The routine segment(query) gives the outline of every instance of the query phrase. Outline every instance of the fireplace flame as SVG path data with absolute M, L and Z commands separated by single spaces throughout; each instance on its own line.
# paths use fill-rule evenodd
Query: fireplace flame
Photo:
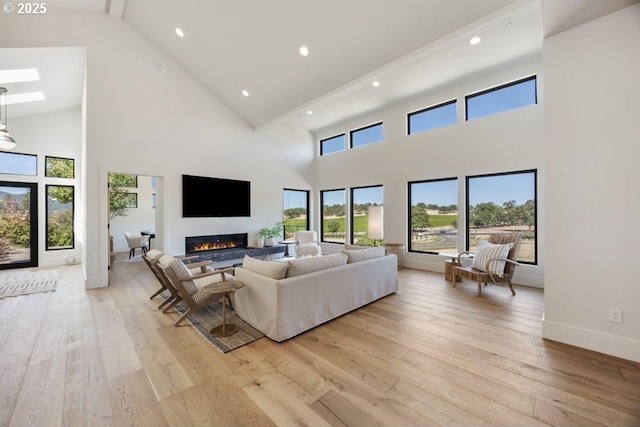
M 195 252 L 215 250 L 234 248 L 238 246 L 235 242 L 206 242 L 194 245 L 193 251 Z

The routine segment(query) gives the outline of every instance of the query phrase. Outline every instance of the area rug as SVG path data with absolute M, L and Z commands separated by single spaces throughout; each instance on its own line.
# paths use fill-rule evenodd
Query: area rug
M 205 307 L 188 317 L 187 319 L 198 332 L 215 347 L 220 351 L 226 353 L 265 337 L 265 335 L 245 322 L 233 311 L 232 312 L 227 306 L 226 319 L 227 324 L 236 324 L 240 329 L 233 335 L 226 337 L 215 337 L 210 334 L 210 330 L 215 327 L 222 324 L 222 304 L 214 303 Z M 187 309 L 186 303 L 181 302 L 174 306 L 179 313 L 183 314 Z
M 8 297 L 44 292 L 55 291 L 59 274 L 59 270 L 48 270 L 25 272 L 4 272 L 0 274 L 0 299 Z

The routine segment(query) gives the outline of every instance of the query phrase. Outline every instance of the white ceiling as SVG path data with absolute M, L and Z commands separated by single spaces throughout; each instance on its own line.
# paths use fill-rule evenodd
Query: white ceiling
M 399 103 L 502 64 L 541 54 L 543 34 L 550 35 L 632 4 L 636 0 L 281 0 L 49 0 L 46 6 L 102 11 L 127 22 L 158 46 L 256 129 L 262 129 L 274 124 L 291 121 L 313 131 Z M 0 68 L 38 67 L 42 82 L 7 88 L 13 93 L 42 85 L 47 101 L 10 106 L 10 117 L 75 107 L 80 105 L 84 69 L 82 48 L 34 49 L 27 56 L 18 49 L 0 49 Z M 483 39 L 477 46 L 468 45 L 469 38 L 477 35 Z M 303 45 L 309 47 L 310 55 L 304 58 L 297 50 Z M 178 26 L 185 32 L 185 38 L 177 37 L 174 30 Z M 242 88 L 251 92 L 248 98 L 241 94 Z M 378 88 L 370 86 L 374 80 L 381 82 Z

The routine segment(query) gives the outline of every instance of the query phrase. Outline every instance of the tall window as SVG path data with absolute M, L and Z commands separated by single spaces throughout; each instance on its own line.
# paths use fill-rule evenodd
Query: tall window
M 451 252 L 457 252 L 458 201 L 457 178 L 445 179 L 412 182 L 408 182 L 409 206 L 409 251 L 430 253 Z
M 537 104 L 537 89 L 536 76 L 532 76 L 527 78 L 469 95 L 465 97 L 466 109 L 466 120 L 472 120 L 481 117 L 525 106 L 530 105 Z
M 520 236 L 522 240 L 518 261 L 533 264 L 537 263 L 536 188 L 536 170 L 528 170 L 515 172 L 467 177 L 467 249 L 474 251 L 480 239 L 486 239 L 492 234 L 503 234 Z
M 320 195 L 321 197 L 322 214 L 321 219 L 321 241 L 326 242 L 341 243 L 345 243 L 346 229 L 345 198 L 345 189 L 337 189 L 333 190 L 321 191 Z
M 46 247 L 47 250 L 74 249 L 74 234 L 73 227 L 74 205 L 74 186 L 46 185 L 47 203 L 47 219 L 46 238 L 47 242 Z
M 457 104 L 456 99 L 448 102 L 410 113 L 407 116 L 407 131 L 409 135 L 454 124 L 457 123 Z
M 68 178 L 74 178 L 74 160 L 72 159 L 55 157 L 49 156 L 45 156 L 45 177 Z
M 346 146 L 345 141 L 345 134 L 341 134 L 336 136 L 321 140 L 320 143 L 320 155 L 324 155 L 341 151 L 344 151 Z
M 381 246 L 383 238 L 383 186 L 372 186 L 368 187 L 351 188 L 351 241 L 353 244 L 373 246 Z
M 381 142 L 383 139 L 383 127 L 382 123 L 375 124 L 358 129 L 350 131 L 350 144 L 351 148 L 354 148 L 374 143 Z
M 309 191 L 303 190 L 283 189 L 283 217 L 285 234 L 284 236 L 285 240 L 292 239 L 295 232 L 309 229 L 309 217 L 308 213 L 309 205 Z

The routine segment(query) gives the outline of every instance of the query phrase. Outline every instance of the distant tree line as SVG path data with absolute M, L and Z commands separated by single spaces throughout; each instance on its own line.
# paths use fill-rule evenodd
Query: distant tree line
M 501 207 L 491 202 L 480 203 L 469 208 L 469 223 L 477 228 L 482 228 L 496 226 L 511 226 L 526 225 L 530 229 L 535 223 L 535 204 L 533 200 L 529 200 L 523 204 L 519 205 L 513 200 L 505 202 Z

